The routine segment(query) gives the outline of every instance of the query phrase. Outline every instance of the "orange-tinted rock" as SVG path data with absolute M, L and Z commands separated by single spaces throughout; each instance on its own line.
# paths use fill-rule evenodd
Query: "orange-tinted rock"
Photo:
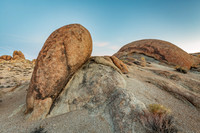
M 13 60 L 17 60 L 24 59 L 19 56 L 20 55 L 15 55 L 12 59 Z
M 189 54 L 192 56 L 193 60 L 193 66 L 191 67 L 199 67 L 200 65 L 200 53 L 192 53 L 194 54 Z
M 33 59 L 32 62 L 34 65 L 36 61 L 36 59 Z
M 130 43 L 124 46 L 115 54 L 113 55 L 119 58 L 125 55 L 127 55 L 133 53 L 138 53 L 146 55 L 154 58 L 160 61 L 166 62 L 166 63 L 174 65 L 179 65 L 177 66 L 183 67 L 187 69 L 190 69 L 193 63 L 193 59 L 192 58 L 189 54 L 173 44 L 172 43 L 160 40 L 152 39 L 144 39 L 146 40 L 141 40 Z
M 124 73 L 122 74 L 127 74 L 129 72 L 127 66 L 120 60 L 116 57 L 114 56 L 94 56 L 90 58 L 92 59 L 90 60 L 92 60 L 97 63 L 100 64 L 101 64 L 111 67 L 115 70 L 119 72 L 120 74 Z
M 126 65 L 120 60 L 116 57 L 114 56 L 109 57 L 111 58 L 113 62 L 122 72 L 122 73 L 127 74 L 128 73 L 128 69 Z
M 20 51 L 14 51 L 13 54 L 13 60 L 20 59 L 25 59 L 25 58 L 24 54 Z
M 7 61 L 12 59 L 12 57 L 8 55 L 2 55 L 4 56 L 0 56 L 0 59 L 6 60 Z
M 31 80 L 26 99 L 27 101 L 26 106 L 27 104 L 27 113 L 34 109 L 34 103 L 35 99 L 37 100 L 41 100 L 45 99 L 49 97 L 54 101 L 55 99 L 67 83 L 73 74 L 88 60 L 91 55 L 92 49 L 92 40 L 89 31 L 82 26 L 78 24 L 72 24 L 70 25 L 64 26 L 58 29 L 52 33 L 46 41 L 44 45 L 37 58 Z
M 50 108 L 52 104 L 52 100 L 51 98 L 47 98 L 43 100 L 35 100 L 34 105 L 34 109 L 32 113 L 29 118 L 29 120 L 35 120 L 44 119 L 49 112 Z

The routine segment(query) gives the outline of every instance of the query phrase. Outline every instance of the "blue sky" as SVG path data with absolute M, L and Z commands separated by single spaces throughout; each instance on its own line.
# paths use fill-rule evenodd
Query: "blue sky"
M 5 55 L 3 54 L 11 55 L 14 50 L 20 50 L 25 54 L 26 58 L 31 59 L 36 58 L 45 41 L 52 32 L 62 26 L 74 23 L 78 23 L 81 24 L 89 30 L 92 36 L 93 42 L 93 51 L 92 55 L 111 55 L 119 50 L 120 47 L 130 42 L 142 39 L 159 39 L 171 42 L 188 52 L 200 52 L 200 0 L 0 0 L 0 55 Z

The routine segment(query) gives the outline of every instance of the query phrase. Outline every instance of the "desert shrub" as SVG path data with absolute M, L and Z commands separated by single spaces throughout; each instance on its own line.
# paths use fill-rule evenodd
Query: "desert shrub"
M 45 129 L 41 126 L 37 128 L 35 128 L 35 130 L 30 133 L 46 133 L 48 132 L 43 130 Z
M 187 73 L 187 69 L 183 67 L 179 66 L 177 66 L 175 67 L 176 71 L 186 74 Z
M 146 130 L 150 133 L 177 133 L 178 131 L 174 123 L 175 122 L 173 116 L 170 115 L 170 113 L 171 111 L 162 105 L 158 104 L 153 104 L 149 105 L 148 109 L 142 116 L 141 114 L 141 119 L 140 119 L 142 123 Z
M 171 112 L 171 110 L 167 108 L 162 105 L 158 104 L 151 104 L 148 106 L 148 110 L 154 114 L 160 114 L 158 115 L 166 114 L 170 114 Z
M 141 66 L 145 67 L 146 65 L 146 61 L 145 57 L 141 57 Z

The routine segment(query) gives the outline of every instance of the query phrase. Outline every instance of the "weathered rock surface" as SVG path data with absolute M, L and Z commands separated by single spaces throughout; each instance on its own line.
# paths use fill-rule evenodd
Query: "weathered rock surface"
M 92 50 L 92 40 L 90 34 L 87 29 L 82 26 L 78 24 L 73 24 L 71 25 L 63 26 L 52 33 L 46 41 L 43 47 L 38 56 L 33 73 L 27 95 L 27 108 L 26 113 L 30 112 L 30 111 L 39 108 L 35 108 L 35 100 L 44 100 L 47 98 L 51 98 L 53 102 L 58 95 L 65 86 L 71 77 L 89 58 L 91 54 Z M 41 115 L 45 115 L 42 112 Z M 33 111 L 36 112 L 38 111 Z
M 2 55 L 4 56 L 0 56 L 0 59 L 5 60 L 7 61 L 12 59 L 12 57 L 8 55 Z
M 4 92 L 2 93 L 6 93 L 12 91 L 13 91 L 22 84 L 26 83 L 24 82 L 29 82 L 30 78 L 32 74 L 33 68 L 34 67 L 32 63 L 17 61 L 5 61 L 0 63 L 0 91 Z
M 191 53 L 193 54 L 189 54 L 193 57 L 194 62 L 192 66 L 191 70 L 195 72 L 200 72 L 200 53 Z
M 34 59 L 31 61 L 34 65 L 36 61 L 36 59 Z
M 128 73 L 128 69 L 126 65 L 120 60 L 116 57 L 114 56 L 112 56 L 110 57 L 113 62 L 122 72 L 122 73 L 127 74 Z
M 104 133 L 123 132 L 127 132 L 133 129 L 132 132 L 146 133 L 144 128 L 140 123 L 137 114 L 143 112 L 144 104 L 148 106 L 149 104 L 156 103 L 163 105 L 172 110 L 172 114 L 177 122 L 176 125 L 183 133 L 193 132 L 197 133 L 200 129 L 200 113 L 198 109 L 198 104 L 200 77 L 198 73 L 194 73 L 190 71 L 186 74 L 179 73 L 167 65 L 156 63 L 152 60 L 147 66 L 143 67 L 139 65 L 132 64 L 128 66 L 129 74 L 123 75 L 121 71 L 112 61 L 109 57 L 93 57 L 76 72 L 54 103 L 49 114 L 45 117 L 51 104 L 51 98 L 35 101 L 35 109 L 31 114 L 27 115 L 30 118 L 46 118 L 40 121 L 35 121 L 29 122 L 24 118 L 25 100 L 26 89 L 28 89 L 28 84 L 22 84 L 13 91 L 6 94 L 2 94 L 0 105 L 0 132 L 20 132 L 25 133 L 33 131 L 40 126 L 44 128 L 44 131 L 61 133 L 67 131 L 71 133 L 75 132 L 80 133 L 88 133 L 92 132 L 97 133 L 106 132 Z M 6 68 L 12 64 L 8 62 L 2 66 L 4 67 L 1 73 L 7 73 Z M 25 66 L 22 70 L 27 71 Z M 41 111 L 44 114 L 41 116 Z M 15 68 L 14 71 L 19 70 Z M 22 77 L 18 77 L 20 80 Z
M 113 55 L 119 58 L 122 58 L 122 56 L 128 56 L 132 54 L 133 53 L 138 53 L 146 55 L 154 58 L 157 60 L 170 64 L 179 66 L 189 70 L 193 64 L 193 58 L 187 53 L 173 44 L 172 43 L 160 40 L 151 39 L 147 39 L 145 40 L 141 40 L 130 43 L 124 46 L 115 54 Z
M 112 56 L 94 56 L 93 58 L 97 63 L 102 64 L 109 66 L 111 66 L 116 70 L 121 73 L 126 74 L 128 73 L 128 69 L 127 65 L 117 58 L 118 57 Z
M 14 51 L 13 54 L 13 60 L 20 59 L 25 59 L 25 58 L 24 54 L 20 51 Z
M 33 111 L 25 116 L 24 111 L 26 107 L 25 99 L 26 90 L 30 91 L 30 86 L 28 86 L 30 75 L 33 69 L 33 62 L 26 60 L 13 60 L 0 62 L 0 132 L 4 133 L 11 132 L 34 132 L 36 128 L 43 127 L 44 131 L 62 133 L 62 132 L 75 133 L 135 133 L 148 133 L 145 129 L 150 128 L 142 123 L 141 118 L 145 116 L 146 109 L 144 105 L 155 104 L 153 103 L 161 104 L 170 109 L 175 120 L 175 125 L 181 133 L 196 132 L 200 131 L 200 82 L 200 72 L 191 70 L 186 75 L 175 71 L 171 66 L 163 63 L 155 57 L 139 53 L 132 53 L 127 50 L 118 57 L 113 56 L 93 57 L 89 58 L 80 68 L 74 71 L 70 78 L 67 76 L 62 79 L 67 82 L 60 91 L 56 97 L 50 96 L 42 97 L 47 94 L 44 89 L 36 88 L 32 91 L 29 101 L 33 100 Z M 50 75 L 44 76 L 48 72 L 55 72 L 56 76 L 66 71 L 61 70 L 67 66 L 55 67 L 52 63 L 60 65 L 62 61 L 67 65 L 68 62 L 59 58 L 54 58 L 56 51 L 62 55 L 63 47 L 59 45 L 62 41 L 58 41 L 51 39 L 54 41 L 49 41 L 48 45 L 52 50 L 43 47 L 42 57 L 36 61 L 36 65 L 47 66 L 45 70 L 37 68 L 35 75 L 40 77 L 39 73 L 43 74 L 42 78 L 34 77 L 39 80 L 40 84 L 45 85 L 50 84 L 50 85 L 60 83 L 52 80 Z M 57 42 L 58 49 L 52 47 L 55 45 L 49 46 L 51 42 Z M 193 60 L 192 69 L 195 61 L 198 68 L 199 62 L 190 55 Z M 54 32 L 58 37 L 60 32 Z M 68 42 L 74 42 L 74 38 Z M 155 125 L 149 125 L 152 129 Z M 48 83 L 43 84 L 43 80 Z M 118 58 L 122 59 L 122 63 Z M 26 121 L 29 120 L 36 120 L 34 121 Z M 47 81 L 49 77 L 50 82 Z M 124 61 L 128 66 L 123 63 Z M 196 56 L 196 59 L 200 58 Z
M 17 61 L 21 60 L 19 61 L 25 61 L 26 60 L 24 54 L 20 51 L 14 51 L 13 53 L 13 57 L 9 55 L 6 55 L 0 56 L 0 62 L 11 61 L 12 61 L 12 62 L 17 60 Z M 28 60 L 27 59 L 27 61 L 28 61 Z
M 133 94 L 126 90 L 126 83 L 121 73 L 116 70 L 112 65 L 108 65 L 108 61 L 103 57 L 93 57 L 77 72 L 75 74 L 59 96 L 52 109 L 51 109 L 49 117 L 50 117 L 78 110 L 87 110 L 90 115 L 99 116 L 103 119 L 108 123 L 111 128 L 113 124 L 112 132 L 119 133 L 124 132 L 128 133 L 129 132 L 140 132 L 145 130 L 141 128 L 141 125 L 137 118 L 137 115 L 142 112 L 145 108 L 143 104 L 135 99 Z

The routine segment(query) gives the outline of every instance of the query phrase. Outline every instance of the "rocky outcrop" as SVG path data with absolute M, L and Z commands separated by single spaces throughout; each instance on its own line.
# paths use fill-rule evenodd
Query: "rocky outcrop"
M 38 100 L 42 102 L 42 104 L 47 105 L 54 101 L 65 86 L 72 76 L 89 58 L 91 54 L 92 50 L 92 41 L 91 36 L 87 29 L 82 26 L 78 24 L 73 24 L 71 25 L 63 26 L 52 33 L 46 41 L 43 47 L 38 56 L 32 76 L 29 88 L 27 94 L 27 98 L 26 107 L 27 105 L 26 113 L 33 111 L 32 115 L 33 114 L 39 110 L 40 105 L 35 103 L 39 103 Z M 48 98 L 52 100 L 44 100 Z M 41 111 L 40 115 L 44 115 Z
M 118 133 L 125 132 L 140 132 L 144 131 L 140 123 L 137 118 L 139 113 L 142 113 L 145 109 L 145 105 L 137 100 L 132 93 L 126 90 L 126 83 L 122 75 L 113 65 L 109 64 L 108 65 L 109 61 L 104 58 L 106 57 L 92 57 L 87 63 L 83 65 L 81 69 L 77 71 L 54 103 L 49 113 L 48 117 L 56 116 L 59 115 L 79 110 L 87 110 L 88 115 L 97 116 L 101 117 L 101 119 L 105 120 L 112 129 L 112 132 Z
M 122 73 L 127 74 L 128 73 L 128 69 L 126 65 L 120 60 L 116 57 L 114 56 L 112 56 L 110 57 L 113 62 L 122 72 Z
M 20 51 L 14 51 L 13 54 L 13 60 L 24 59 L 25 59 L 25 58 L 24 54 Z
M 97 63 L 102 64 L 113 67 L 114 69 L 121 73 L 126 74 L 128 73 L 128 67 L 120 60 L 116 57 L 114 56 L 95 56 L 91 59 L 94 59 Z
M 22 61 L 26 60 L 24 54 L 20 51 L 14 51 L 13 53 L 13 57 L 9 55 L 6 55 L 0 56 L 0 61 L 13 61 L 17 60 Z
M 200 53 L 192 53 L 194 54 L 190 54 L 193 58 L 194 63 L 193 64 L 191 70 L 194 71 L 200 72 Z
M 25 83 L 30 81 L 31 76 L 32 74 L 33 68 L 33 64 L 31 63 L 26 62 L 24 59 L 24 61 L 20 61 L 13 60 L 9 61 L 5 61 L 0 63 L 0 90 L 5 93 L 14 91 L 16 88 Z
M 89 89 L 89 88 L 92 89 L 95 85 L 97 88 L 93 88 L 98 90 L 98 86 L 102 89 L 102 87 L 106 90 L 103 91 L 108 92 L 107 91 L 110 93 L 113 90 L 107 90 L 106 88 L 115 89 L 117 86 L 121 88 L 125 88 L 125 81 L 124 81 L 122 76 L 121 75 L 122 73 L 126 73 L 129 71 L 128 70 L 125 64 L 115 57 L 103 56 L 102 57 L 98 56 L 99 57 L 92 57 L 79 71 L 75 73 L 75 77 L 72 78 L 73 82 L 72 80 L 66 85 L 74 88 L 81 89 L 83 92 L 84 90 L 80 87 L 84 86 Z M 64 89 L 52 105 L 52 98 L 47 98 L 50 100 L 40 99 L 31 99 L 29 100 L 34 100 L 34 109 L 29 118 L 31 120 L 43 119 L 44 118 L 51 112 L 51 116 L 56 116 L 54 115 L 63 114 L 72 111 L 72 110 L 60 110 L 59 107 L 64 108 L 67 106 L 67 108 L 71 108 L 70 106 L 62 103 L 61 102 L 58 106 L 57 99 L 61 100 L 60 99 L 61 96 L 62 98 L 62 93 L 65 93 L 66 90 Z M 85 105 L 88 101 L 85 99 L 89 99 L 91 98 L 90 93 L 84 96 L 82 96 L 82 92 L 81 91 L 79 95 L 79 91 L 74 90 L 72 90 L 77 92 L 78 93 L 74 96 L 81 98 L 81 99 L 75 99 L 78 100 L 84 99 L 87 101 L 83 101 Z M 113 71 L 113 73 L 119 74 L 121 79 L 119 79 L 117 75 L 114 75 L 106 69 L 107 67 Z M 83 105 L 79 105 L 75 105 L 78 107 L 74 109 L 74 110 L 81 109 Z M 77 76 L 82 77 L 80 81 L 79 79 L 73 80 L 73 79 Z M 52 113 L 51 111 L 53 108 L 55 112 L 60 112 L 58 113 Z M 100 94 L 92 94 L 95 96 L 99 97 Z M 107 74 L 103 74 L 108 72 L 107 76 L 103 76 Z M 100 78 L 101 80 L 100 81 L 95 78 Z M 123 84 L 122 86 L 118 86 L 118 84 Z M 74 98 L 68 97 L 64 97 L 67 98 L 72 99 Z M 116 59 L 114 60 L 116 61 L 112 61 L 112 58 Z M 120 67 L 117 65 L 121 63 Z M 101 81 L 105 81 L 102 84 Z M 71 83 L 72 81 L 73 85 L 70 85 Z M 106 93 L 102 93 L 103 96 Z M 91 67 L 94 65 L 96 67 Z M 90 83 L 93 82 L 93 85 Z M 99 90 L 99 91 L 104 92 L 101 90 Z M 45 107 L 49 107 L 50 108 L 45 108 Z M 96 92 L 97 90 L 93 90 Z M 109 97 L 104 98 L 105 99 Z M 104 102 L 106 101 L 101 101 Z
M 157 60 L 170 64 L 179 66 L 189 70 L 193 64 L 193 58 L 187 53 L 178 47 L 173 44 L 172 43 L 160 40 L 151 39 L 147 39 L 145 40 L 141 40 L 130 43 L 124 46 L 115 54 L 113 55 L 119 58 L 121 58 L 124 56 L 131 56 L 131 54 L 135 53 L 144 54 L 144 55 L 152 57 Z
M 0 61 L 1 59 L 4 60 L 8 61 L 12 59 L 12 57 L 8 55 L 2 55 L 4 56 L 0 56 Z
M 177 96 L 178 98 L 187 100 L 190 103 L 197 108 L 200 108 L 200 97 L 199 92 L 195 93 L 196 92 L 187 89 L 183 87 L 180 87 L 176 84 L 172 84 L 174 83 L 169 84 L 169 82 L 167 82 L 164 80 L 159 80 L 155 78 L 148 78 L 146 82 L 150 83 L 157 86 L 158 88 L 163 89 L 168 92 L 172 94 L 173 95 Z M 194 88 L 199 88 L 198 86 Z M 196 84 L 198 83 L 199 85 L 198 81 Z M 187 85 L 186 83 L 185 87 Z M 194 84 L 193 84 L 194 86 L 196 85 Z
M 125 132 L 145 132 L 145 130 L 142 126 L 138 118 L 138 114 L 140 114 L 146 109 L 144 104 L 135 99 L 133 94 L 126 90 L 126 83 L 122 75 L 122 71 L 111 61 L 111 57 L 105 56 L 107 57 L 94 57 L 90 58 L 88 62 L 83 65 L 81 69 L 78 70 L 67 84 L 61 93 L 56 99 L 51 106 L 50 111 L 49 108 L 53 99 L 49 98 L 42 100 L 35 100 L 34 110 L 28 117 L 29 120 L 36 120 L 41 119 L 47 117 L 53 117 L 57 116 L 71 112 L 81 111 L 82 112 L 87 112 L 86 116 L 97 117 L 101 118 L 100 121 L 108 125 L 111 130 L 110 132 L 118 133 Z M 81 115 L 77 114 L 77 117 L 82 117 Z
M 36 59 L 34 59 L 31 61 L 34 65 L 36 61 Z

